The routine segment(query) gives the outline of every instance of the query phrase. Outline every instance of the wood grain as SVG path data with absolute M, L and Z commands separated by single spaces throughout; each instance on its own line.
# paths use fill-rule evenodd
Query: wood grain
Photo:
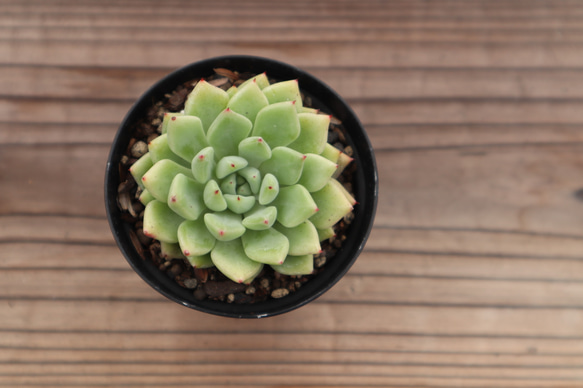
M 228 386 L 253 387 L 583 387 L 583 161 L 583 6 L 578 0 L 494 2 L 478 0 L 394 1 L 361 0 L 273 2 L 253 0 L 247 2 L 170 0 L 163 5 L 153 0 L 87 0 L 73 1 L 7 0 L 0 2 L 0 374 L 0 387 L 130 387 Z M 165 299 L 137 276 L 117 249 L 105 216 L 103 182 L 107 155 L 120 121 L 134 101 L 156 80 L 180 66 L 203 58 L 228 54 L 249 54 L 271 57 L 302 67 L 337 90 L 357 112 L 374 146 L 380 177 L 379 204 L 375 224 L 366 248 L 348 274 L 327 293 L 309 305 L 281 316 L 255 321 L 225 319 L 193 311 Z

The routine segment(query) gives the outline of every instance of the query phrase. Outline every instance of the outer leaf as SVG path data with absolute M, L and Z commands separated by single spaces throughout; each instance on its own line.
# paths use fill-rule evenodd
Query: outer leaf
M 302 100 L 297 79 L 296 80 L 283 81 L 273 84 L 264 88 L 263 92 L 266 96 L 270 104 L 274 104 L 280 102 L 288 101 L 293 102 L 295 101 L 295 107 L 298 113 L 302 111 Z
M 134 179 L 141 188 L 145 188 L 142 182 L 142 176 L 153 166 L 153 162 L 149 153 L 146 153 L 140 158 L 131 166 L 129 170 Z
M 272 204 L 278 208 L 277 221 L 281 223 L 284 226 L 290 228 L 297 226 L 308 219 L 318 211 L 318 207 L 310 195 L 310 194 L 303 186 L 297 185 L 290 186 L 281 188 L 278 196 Z
M 321 156 L 316 154 L 307 154 L 305 159 L 301 177 L 298 182 L 298 183 L 302 185 L 310 192 L 314 192 L 323 188 L 333 175 L 337 168 L 336 164 Z
M 210 254 L 211 253 L 200 256 L 190 256 L 186 257 L 186 258 L 193 268 L 200 268 L 200 269 L 213 267 L 214 265 L 211 258 Z
M 261 270 L 263 264 L 249 259 L 245 253 L 242 244 L 241 239 L 236 239 L 229 242 L 217 241 L 216 246 L 211 253 L 211 257 L 214 264 L 223 274 L 235 282 L 242 283 L 248 281 L 257 275 Z
M 265 72 L 250 78 L 242 83 L 239 87 L 240 89 L 250 83 L 255 81 L 257 85 L 260 89 L 264 89 L 265 87 L 269 86 L 269 81 L 267 76 Z
M 299 137 L 288 146 L 302 153 L 307 153 L 322 154 L 327 143 L 327 138 L 330 121 L 330 116 L 324 115 L 305 113 L 300 113 L 298 116 L 301 128 Z
M 169 243 L 177 243 L 178 241 L 177 231 L 179 226 L 184 220 L 184 219 L 175 213 L 163 202 L 155 200 L 147 204 L 144 212 L 143 227 L 144 234 L 155 239 Z
M 298 152 L 287 147 L 278 147 L 272 150 L 272 157 L 260 165 L 259 169 L 264 175 L 268 174 L 273 174 L 281 185 L 292 185 L 298 182 L 301 175 L 306 156 Z
M 153 140 L 148 144 L 149 154 L 151 155 L 152 161 L 154 164 L 162 160 L 167 159 L 171 160 L 185 167 L 189 167 L 191 161 L 188 161 L 176 154 L 169 148 L 167 134 L 159 136 Z
M 208 130 L 207 135 L 207 139 L 210 145 L 214 148 L 217 160 L 229 155 L 237 155 L 239 143 L 249 135 L 253 125 L 251 121 L 244 116 L 228 108 L 219 114 Z
M 315 254 L 321 251 L 320 241 L 319 239 L 318 232 L 314 226 L 310 221 L 306 221 L 293 228 L 287 228 L 282 225 L 278 224 L 274 226 L 279 232 L 286 236 L 290 244 L 289 255 L 298 256 L 309 254 Z
M 209 145 L 204 132 L 201 120 L 195 116 L 177 116 L 172 118 L 168 124 L 167 128 L 168 146 L 172 151 L 186 161 L 191 161 L 197 153 Z
M 187 98 L 184 110 L 186 115 L 198 116 L 202 122 L 204 130 L 207 131 L 213 121 L 214 121 L 221 111 L 225 109 L 229 100 L 229 95 L 223 90 L 210 84 L 204 80 L 200 80 Z
M 166 203 L 168 199 L 168 195 L 171 183 L 175 176 L 179 174 L 183 174 L 188 177 L 192 177 L 192 173 L 191 170 L 178 164 L 173 161 L 168 159 L 164 159 L 154 164 L 142 178 L 142 181 L 145 187 L 150 193 L 153 196 L 158 200 Z
M 231 99 L 228 104 L 228 107 L 234 111 L 245 116 L 252 122 L 254 122 L 258 112 L 269 104 L 267 99 L 256 82 L 252 81 L 243 86 L 239 86 L 239 90 Z
M 161 125 L 161 134 L 166 134 L 167 132 L 168 124 L 172 119 L 173 117 L 182 116 L 185 114 L 178 112 L 168 112 L 164 114 L 163 121 Z
M 169 243 L 161 241 L 160 242 L 161 252 L 161 256 L 167 260 L 176 259 L 184 259 L 185 257 L 182 252 L 179 244 L 177 243 Z
M 216 240 L 212 234 L 208 230 L 203 220 L 189 221 L 184 221 L 179 227 L 177 233 L 178 240 L 183 253 L 187 257 L 204 255 L 210 252 L 215 244 Z
M 300 125 L 294 103 L 290 102 L 281 102 L 275 104 L 269 105 L 262 109 L 257 115 L 254 125 L 252 135 L 261 137 L 273 148 L 280 146 L 286 146 L 298 138 L 300 131 Z
M 338 187 L 338 186 L 331 181 L 322 189 L 311 194 L 319 209 L 318 213 L 312 216 L 309 220 L 319 229 L 325 229 L 331 227 L 352 210 L 353 206 Z
M 285 260 L 283 264 L 279 265 L 270 265 L 274 270 L 284 275 L 307 275 L 313 273 L 313 255 L 309 255 L 295 256 L 288 256 Z
M 204 185 L 182 174 L 178 174 L 173 180 L 170 187 L 167 203 L 171 209 L 182 217 L 188 220 L 194 220 L 198 219 L 200 215 L 206 208 L 203 195 Z
M 289 243 L 287 238 L 281 233 L 272 228 L 260 231 L 248 230 L 241 238 L 246 255 L 252 260 L 267 264 L 283 264 L 289 250 Z

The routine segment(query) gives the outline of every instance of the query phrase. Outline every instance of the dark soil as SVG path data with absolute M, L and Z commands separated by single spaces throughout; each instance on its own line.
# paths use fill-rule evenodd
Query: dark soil
M 233 303 L 253 303 L 273 298 L 280 298 L 294 292 L 325 268 L 326 262 L 333 259 L 345 238 L 346 231 L 353 217 L 351 212 L 335 226 L 335 236 L 321 243 L 322 252 L 314 256 L 314 271 L 311 275 L 297 276 L 288 276 L 277 273 L 268 264 L 250 285 L 235 283 L 227 278 L 215 268 L 201 269 L 194 269 L 186 259 L 169 259 L 162 256 L 159 242 L 144 235 L 142 228 L 144 207 L 138 199 L 141 191 L 128 170 L 137 159 L 147 151 L 147 144 L 153 139 L 160 135 L 160 125 L 165 112 L 177 112 L 183 109 L 186 98 L 199 80 L 194 80 L 181 85 L 172 93 L 166 95 L 164 100 L 154 104 L 143 121 L 137 124 L 133 135 L 119 166 L 121 183 L 118 189 L 118 204 L 123 211 L 124 221 L 132 225 L 131 237 L 135 247 L 144 260 L 150 260 L 162 271 L 181 286 L 192 291 L 195 298 L 201 300 L 208 298 Z M 255 74 L 241 74 L 225 69 L 215 69 L 215 74 L 205 80 L 225 90 L 232 86 L 240 84 Z M 329 129 L 328 142 L 351 156 L 353 151 L 347 144 L 342 123 L 333 117 Z M 352 193 L 352 179 L 355 169 L 354 161 L 337 179 Z M 312 107 L 310 96 L 302 95 L 304 106 Z

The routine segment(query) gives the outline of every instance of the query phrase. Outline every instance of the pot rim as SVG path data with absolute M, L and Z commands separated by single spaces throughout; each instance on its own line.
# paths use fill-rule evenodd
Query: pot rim
M 243 55 L 230 55 L 210 58 L 188 64 L 170 73 L 152 85 L 132 106 L 122 121 L 113 141 L 106 165 L 105 184 L 105 205 L 109 224 L 119 249 L 135 272 L 152 287 L 167 298 L 187 307 L 214 315 L 237 318 L 261 318 L 289 312 L 315 300 L 331 288 L 346 274 L 362 251 L 373 227 L 378 195 L 378 173 L 373 149 L 361 122 L 347 103 L 329 86 L 305 71 L 283 62 L 263 57 Z M 298 79 L 302 91 L 312 97 L 313 105 L 341 120 L 345 128 L 347 141 L 353 147 L 356 166 L 353 185 L 355 197 L 358 203 L 354 211 L 354 218 L 346 233 L 347 238 L 334 257 L 327 262 L 323 270 L 293 293 L 281 299 L 273 299 L 253 304 L 236 304 L 207 300 L 200 301 L 195 299 L 191 290 L 183 288 L 161 271 L 151 261 L 142 259 L 132 244 L 129 234 L 130 226 L 120 220 L 121 212 L 117 205 L 117 189 L 119 182 L 119 163 L 131 137 L 132 125 L 156 102 L 185 82 L 214 74 L 213 69 L 218 67 L 258 74 L 265 71 L 270 77 L 283 80 Z

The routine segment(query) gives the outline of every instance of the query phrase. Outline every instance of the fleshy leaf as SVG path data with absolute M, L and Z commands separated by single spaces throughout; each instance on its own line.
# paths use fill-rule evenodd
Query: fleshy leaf
M 241 238 L 246 255 L 252 260 L 267 264 L 283 264 L 289 250 L 289 241 L 283 234 L 272 228 L 260 231 L 248 230 Z
M 309 254 L 315 254 L 321 251 L 320 241 L 319 239 L 318 232 L 314 226 L 310 221 L 306 221 L 293 228 L 287 228 L 280 224 L 276 223 L 274 227 L 277 230 L 288 238 L 290 244 L 289 255 L 298 256 Z
M 245 116 L 252 122 L 254 122 L 258 112 L 269 104 L 267 99 L 256 82 L 250 82 L 243 86 L 239 86 L 238 92 L 232 97 L 227 106 L 234 111 Z
M 279 192 L 279 183 L 277 179 L 273 174 L 267 173 L 264 177 L 261 184 L 258 197 L 258 201 L 261 205 L 265 205 L 269 204 L 278 196 Z
M 248 164 L 247 160 L 241 157 L 237 156 L 226 156 L 221 158 L 217 164 L 216 169 L 216 174 L 217 178 L 221 179 L 242 169 L 246 167 Z
M 217 160 L 229 155 L 237 155 L 239 143 L 249 135 L 253 125 L 251 121 L 244 116 L 228 108 L 219 114 L 208 130 L 207 135 L 207 139 L 210 145 L 214 148 Z
M 252 209 L 255 204 L 256 200 L 254 196 L 246 196 L 235 194 L 224 194 L 225 200 L 226 200 L 228 209 L 237 214 L 242 214 L 247 212 Z
M 284 275 L 291 275 L 289 276 L 298 275 L 310 275 L 313 271 L 313 261 L 314 263 L 313 255 L 309 254 L 308 255 L 296 256 L 288 256 L 285 260 L 283 264 L 279 265 L 270 265 L 274 270 Z
M 215 180 L 209 180 L 205 186 L 203 193 L 203 200 L 205 204 L 210 210 L 214 211 L 219 212 L 223 211 L 227 209 L 227 204 L 222 192 Z
M 256 168 L 248 166 L 240 170 L 238 174 L 244 178 L 249 185 L 252 193 L 256 195 L 259 191 L 261 184 L 261 172 Z
M 152 161 L 154 164 L 162 160 L 168 159 L 173 161 L 183 166 L 188 167 L 190 166 L 190 162 L 184 159 L 178 155 L 173 152 L 168 145 L 168 141 L 167 134 L 159 136 L 151 141 L 148 145 L 149 153 L 151 155 Z
M 168 243 L 160 240 L 160 246 L 161 250 L 160 255 L 167 260 L 176 259 L 184 259 L 185 257 L 183 254 L 179 243 Z
M 357 202 L 355 199 L 342 184 L 335 179 L 333 179 L 329 182 L 334 185 L 344 194 L 345 198 L 349 201 L 352 206 L 354 206 Z
M 299 137 L 288 146 L 302 153 L 307 153 L 322 154 L 327 143 L 327 138 L 330 121 L 330 116 L 306 113 L 300 113 L 298 116 L 301 128 Z
M 134 179 L 141 188 L 145 188 L 142 182 L 142 176 L 153 166 L 153 162 L 151 156 L 148 152 L 141 157 L 131 166 L 129 170 Z
M 265 207 L 258 205 L 246 214 L 244 219 L 243 219 L 242 223 L 247 229 L 256 230 L 263 230 L 271 228 L 275 222 L 277 218 L 277 209 L 275 206 L 271 206 Z
M 302 185 L 294 185 L 281 188 L 279 194 L 272 204 L 278 208 L 277 221 L 281 223 L 284 226 L 290 228 L 294 227 L 305 221 L 317 212 L 318 212 L 318 207 L 307 190 Z
M 309 220 L 319 229 L 325 229 L 331 227 L 352 210 L 353 206 L 338 187 L 331 179 L 324 188 L 311 194 L 319 209 L 318 213 L 312 216 Z
M 147 204 L 144 212 L 143 225 L 143 230 L 145 235 L 156 239 L 162 241 L 170 243 L 177 243 L 178 241 L 177 232 L 179 225 L 185 220 L 175 213 L 163 202 L 155 200 Z
M 192 161 L 191 166 L 192 173 L 194 178 L 200 183 L 204 184 L 213 178 L 216 166 L 214 150 L 212 147 L 206 147 L 196 154 Z
M 168 124 L 167 129 L 168 147 L 176 154 L 186 161 L 190 161 L 194 158 L 196 154 L 209 145 L 203 129 L 201 120 L 195 116 L 178 116 L 172 118 Z
M 170 186 L 167 203 L 171 209 L 182 217 L 188 220 L 196 220 L 206 208 L 203 197 L 204 185 L 182 174 L 177 174 L 173 180 Z
M 229 96 L 229 98 L 232 98 L 238 91 L 238 87 L 236 86 L 232 86 L 226 91 Z
M 269 81 L 267 76 L 265 72 L 250 78 L 239 85 L 239 88 L 242 88 L 255 80 L 255 81 L 257 85 L 260 89 L 264 89 L 265 87 L 269 86 Z
M 334 178 L 338 178 L 340 175 L 348 165 L 352 162 L 353 158 L 349 156 L 342 152 L 341 152 L 337 161 L 338 167 L 333 176 Z
M 337 163 L 341 153 L 342 153 L 340 150 L 328 143 L 325 144 L 324 151 L 320 155 L 331 161 L 334 163 Z
M 248 161 L 249 165 L 253 167 L 258 167 L 262 163 L 267 160 L 271 158 L 272 154 L 271 148 L 269 146 L 264 140 L 263 138 L 255 136 L 247 138 L 241 141 L 238 146 L 238 155 L 244 158 Z
M 310 192 L 314 192 L 323 188 L 333 175 L 337 168 L 336 164 L 321 156 L 316 154 L 307 154 L 304 163 L 302 174 L 298 182 L 298 183 L 302 185 Z
M 255 193 L 253 193 L 249 184 L 250 183 L 244 182 L 243 184 L 239 185 L 238 185 L 236 194 L 237 193 L 238 195 L 247 196 L 251 196 Z
M 317 229 L 319 237 L 320 242 L 321 242 L 330 238 L 336 235 L 336 234 L 333 227 L 329 227 L 331 228 L 321 229 Z
M 168 195 L 171 183 L 175 176 L 179 174 L 183 174 L 189 177 L 193 177 L 191 170 L 178 164 L 171 160 L 167 159 L 164 159 L 154 164 L 142 178 L 143 185 L 150 193 L 153 196 L 158 200 L 166 203 L 168 199 Z
M 204 80 L 200 80 L 185 101 L 185 106 L 184 110 L 186 115 L 198 116 L 201 120 L 203 125 L 203 129 L 207 132 L 212 123 L 216 118 L 226 107 L 229 100 L 229 95 L 223 90 L 210 84 Z
M 277 147 L 272 150 L 272 157 L 260 165 L 259 169 L 264 175 L 269 173 L 274 175 L 282 186 L 296 184 L 301 175 L 305 158 L 307 156 L 287 147 Z
M 193 221 L 188 220 L 183 222 L 179 227 L 177 233 L 179 244 L 185 257 L 197 256 L 201 256 L 210 252 L 215 244 L 216 240 L 212 234 L 207 229 L 204 221 L 202 219 Z
M 211 253 L 211 257 L 214 265 L 227 277 L 237 283 L 243 283 L 255 277 L 261 270 L 264 264 L 249 259 L 245 253 L 242 244 L 241 239 L 236 239 L 231 241 L 218 241 Z
M 245 233 L 245 227 L 241 224 L 242 216 L 228 211 L 228 210 L 220 213 L 209 213 L 205 214 L 204 219 L 205 224 L 210 233 L 219 241 L 230 241 L 241 236 Z
M 148 190 L 144 189 L 143 190 L 139 197 L 139 201 L 145 206 L 146 205 L 153 200 L 155 200 L 155 199 Z
M 163 119 L 161 126 L 161 134 L 166 134 L 169 122 L 171 121 L 173 117 L 183 116 L 185 114 L 178 112 L 168 112 L 164 114 Z
M 186 258 L 193 268 L 198 268 L 200 269 L 213 267 L 214 265 L 211 258 L 210 253 L 200 256 L 190 256 L 186 257 Z
M 223 194 L 237 194 L 237 174 L 233 173 L 221 181 L 221 183 L 220 187 Z
M 263 92 L 266 96 L 270 104 L 274 104 L 286 101 L 295 102 L 295 108 L 297 112 L 302 112 L 302 103 L 301 94 L 299 89 L 298 80 L 290 80 L 288 81 L 284 81 L 273 84 L 264 88 Z
M 269 105 L 262 109 L 257 115 L 253 129 L 252 135 L 262 137 L 269 145 L 272 149 L 279 146 L 286 146 L 298 138 L 300 131 L 300 125 L 294 102 L 281 102 L 275 104 Z

